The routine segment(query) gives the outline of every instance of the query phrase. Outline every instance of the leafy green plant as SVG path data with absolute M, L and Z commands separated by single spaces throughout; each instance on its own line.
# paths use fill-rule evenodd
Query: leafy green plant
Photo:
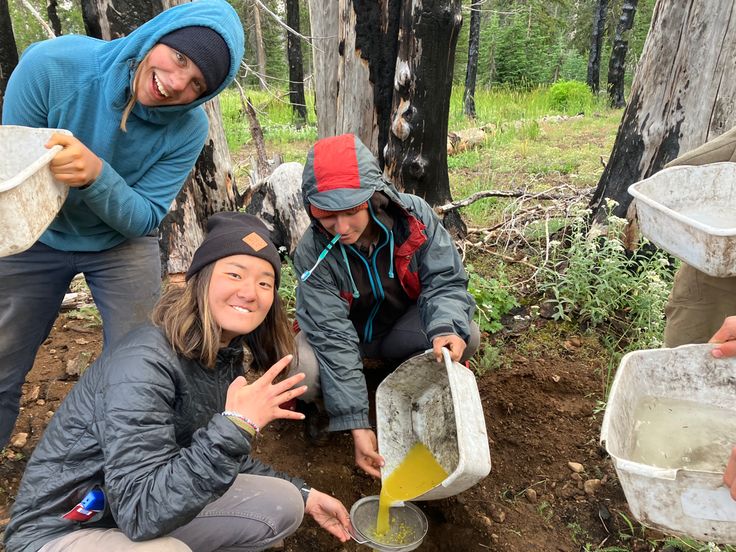
M 289 260 L 281 265 L 281 279 L 279 289 L 279 295 L 283 306 L 289 318 L 294 320 L 295 316 L 296 295 L 297 279 L 292 262 Z
M 481 330 L 491 333 L 496 332 L 502 328 L 501 318 L 519 304 L 509 291 L 510 285 L 504 274 L 500 272 L 497 278 L 486 278 L 475 271 L 472 265 L 467 266 L 470 277 L 468 290 L 474 298 L 477 305 L 476 320 Z
M 102 318 L 96 306 L 92 305 L 90 306 L 85 306 L 69 311 L 66 315 L 67 317 L 82 321 L 89 327 L 102 327 Z
M 669 259 L 664 252 L 648 249 L 646 240 L 642 240 L 634 253 L 628 253 L 624 246 L 624 234 L 625 220 L 609 215 L 605 235 L 588 227 L 587 212 L 581 212 L 571 222 L 563 239 L 550 241 L 550 264 L 539 272 L 544 276 L 538 288 L 547 294 L 554 310 L 553 315 L 555 319 L 570 320 L 574 318 L 591 326 L 604 328 L 606 323 L 612 337 L 609 341 L 613 349 L 634 348 L 660 348 L 664 327 L 664 309 L 673 277 Z
M 594 102 L 593 94 L 587 84 L 582 82 L 572 80 L 570 81 L 558 81 L 550 87 L 548 93 L 551 107 L 566 113 L 576 113 L 586 111 Z
M 471 367 L 478 376 L 482 376 L 489 372 L 493 371 L 500 368 L 504 365 L 505 361 L 500 348 L 489 343 L 483 343 L 480 349 L 480 355 L 476 354 L 469 360 Z
M 718 545 L 714 543 L 706 543 L 685 537 L 671 537 L 664 540 L 664 546 L 683 552 L 735 552 L 736 550 L 733 546 L 727 545 Z

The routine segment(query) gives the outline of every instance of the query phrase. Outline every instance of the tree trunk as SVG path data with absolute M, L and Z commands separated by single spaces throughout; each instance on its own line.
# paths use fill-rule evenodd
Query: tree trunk
M 266 78 L 266 56 L 261 22 L 260 11 L 258 4 L 254 3 L 252 7 L 253 8 L 254 26 L 254 37 L 256 45 L 256 55 L 259 75 L 260 75 L 259 83 L 262 90 L 267 89 Z
M 392 109 L 392 119 L 384 170 L 388 178 L 401 190 L 419 195 L 433 205 L 443 204 L 451 200 L 447 167 L 447 130 L 455 47 L 462 20 L 459 0 L 439 1 L 406 0 L 402 6 L 399 51 L 396 63 L 395 90 Z M 466 230 L 457 212 L 445 218 L 445 227 L 462 233 Z
M 338 2 L 331 0 L 309 0 L 308 4 L 309 8 L 313 50 L 313 63 L 315 102 L 315 109 L 317 118 L 318 136 L 322 138 L 336 135 L 336 123 L 338 80 L 338 47 L 337 26 Z
M 468 55 L 463 103 L 464 109 L 464 114 L 470 118 L 475 118 L 476 114 L 474 98 L 476 82 L 478 58 L 479 54 L 481 5 L 482 0 L 473 0 L 470 8 L 471 12 L 470 21 Z
M 587 72 L 587 84 L 596 95 L 599 91 L 601 52 L 608 0 L 597 0 L 596 10 L 594 15 L 589 58 Z
M 238 205 L 238 193 L 232 177 L 232 167 L 220 113 L 219 101 L 215 98 L 203 105 L 209 120 L 209 132 L 207 140 L 193 170 L 160 226 L 161 236 L 160 244 L 163 271 L 169 274 L 183 273 L 187 270 L 193 253 L 202 239 L 207 217 L 213 213 L 224 210 L 234 210 Z M 101 33 L 94 35 L 98 38 L 108 39 L 124 36 L 152 17 L 170 6 L 180 3 L 184 0 L 86 0 L 82 0 L 83 14 L 86 28 Z
M 58 15 L 57 8 L 57 0 L 47 0 L 46 5 L 46 10 L 48 18 L 51 23 L 53 31 L 56 36 L 62 36 L 62 31 L 61 22 Z
M 291 32 L 287 31 L 287 46 L 289 69 L 289 95 L 293 113 L 298 127 L 301 127 L 307 120 L 306 102 L 305 98 L 304 89 L 303 62 L 300 37 Z M 287 25 L 297 33 L 300 31 L 299 0 L 287 0 L 286 4 L 287 10 Z
M 613 214 L 625 217 L 631 198 L 626 191 L 629 185 L 651 175 L 680 154 L 692 150 L 736 125 L 736 81 L 733 77 L 733 70 L 736 65 L 736 26 L 734 22 L 734 3 L 730 0 L 715 0 L 706 3 L 695 0 L 659 0 L 655 7 L 650 30 L 632 87 L 630 100 L 625 110 L 610 158 L 596 189 L 591 205 L 598 220 L 605 214 L 605 199 L 610 198 L 619 202 Z
M 18 62 L 18 54 L 13 30 L 10 17 L 7 0 L 0 0 L 0 124 L 2 121 L 2 114 L 3 100 L 8 80 L 11 74 Z
M 124 36 L 131 32 L 144 22 L 149 20 L 162 11 L 166 7 L 175 3 L 167 4 L 165 0 L 81 0 L 82 12 L 86 33 L 90 36 L 106 40 L 110 40 Z
M 188 268 L 194 251 L 202 241 L 206 220 L 211 214 L 222 211 L 235 210 L 239 203 L 239 197 L 232 173 L 232 164 L 223 127 L 219 103 L 216 99 L 203 104 L 210 123 L 208 138 L 193 171 L 171 207 L 160 227 L 161 233 L 161 255 L 163 268 L 167 274 L 184 273 Z
M 350 132 L 355 134 L 374 152 L 383 167 L 383 149 L 388 139 L 396 61 L 397 41 L 401 0 L 387 0 L 383 5 L 372 0 L 310 0 L 310 14 L 312 18 L 312 32 L 315 37 L 313 54 L 314 58 L 319 136 L 324 137 Z M 325 91 L 325 97 L 320 97 L 320 90 Z
M 608 77 L 608 90 L 611 106 L 617 108 L 625 107 L 624 88 L 625 64 L 628 47 L 628 41 L 625 34 L 632 28 L 638 0 L 625 0 L 622 11 L 616 30 L 609 64 Z

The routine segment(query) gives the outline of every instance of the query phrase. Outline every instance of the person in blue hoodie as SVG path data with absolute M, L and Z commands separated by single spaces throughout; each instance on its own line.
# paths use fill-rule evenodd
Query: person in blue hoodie
M 8 83 L 3 108 L 3 124 L 30 127 L 68 129 L 73 137 L 55 133 L 46 146 L 63 145 L 50 167 L 56 179 L 70 186 L 68 197 L 57 217 L 30 250 L 0 259 L 0 449 L 9 441 L 18 413 L 22 385 L 38 350 L 50 332 L 70 282 L 77 273 L 83 273 L 103 319 L 105 348 L 146 320 L 161 290 L 161 269 L 157 229 L 195 163 L 208 135 L 208 122 L 202 104 L 222 91 L 236 76 L 244 51 L 243 27 L 234 9 L 225 0 L 201 0 L 167 9 L 125 37 L 108 42 L 84 36 L 68 35 L 28 46 Z

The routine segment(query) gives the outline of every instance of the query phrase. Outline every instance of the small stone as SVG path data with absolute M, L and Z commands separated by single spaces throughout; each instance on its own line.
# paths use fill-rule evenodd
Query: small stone
M 580 347 L 582 345 L 582 341 L 580 337 L 576 336 L 571 336 L 569 340 L 572 345 L 576 347 Z
M 10 443 L 13 448 L 18 449 L 22 449 L 26 446 L 28 439 L 28 433 L 22 432 L 16 434 Z
M 558 375 L 552 375 L 552 380 L 556 383 L 558 383 L 561 379 L 562 378 Z
M 532 488 L 527 488 L 525 491 L 525 495 L 527 499 L 530 503 L 534 504 L 537 502 L 538 498 L 536 490 Z
M 28 400 L 31 402 L 38 400 L 40 393 L 40 386 L 36 385 L 32 388 L 32 389 L 29 395 Z
M 490 528 L 492 525 L 491 519 L 488 516 L 480 514 L 479 518 L 481 522 L 485 527 Z
M 79 345 L 86 345 L 90 343 L 90 341 L 84 338 L 78 338 L 74 340 L 75 343 Z
M 506 518 L 506 512 L 499 508 L 494 508 L 491 512 L 491 517 L 495 522 L 500 523 L 504 523 L 504 522 Z
M 40 399 L 36 401 L 37 406 L 38 405 L 41 406 L 45 405 L 46 401 L 44 399 Z
M 584 491 L 587 495 L 592 496 L 599 490 L 602 484 L 600 479 L 589 479 L 584 482 Z
M 575 473 L 582 473 L 584 470 L 584 466 L 581 464 L 577 462 L 569 461 L 567 464 L 570 470 L 571 470 Z
M 52 410 L 48 410 L 46 414 L 46 418 L 50 419 L 54 415 L 54 411 Z
M 499 535 L 492 533 L 491 535 L 491 539 L 493 543 L 498 543 L 500 539 Z
M 582 481 L 582 476 L 578 473 L 572 473 L 570 476 L 571 479 L 575 481 Z

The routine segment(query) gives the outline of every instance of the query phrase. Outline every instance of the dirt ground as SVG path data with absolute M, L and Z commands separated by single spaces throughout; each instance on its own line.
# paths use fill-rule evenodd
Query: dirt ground
M 478 376 L 492 458 L 492 473 L 476 486 L 454 497 L 438 501 L 418 503 L 429 519 L 429 532 L 419 551 L 572 551 L 601 550 L 615 546 L 620 550 L 653 550 L 662 547 L 652 541 L 662 536 L 627 523 L 631 516 L 609 459 L 597 443 L 602 413 L 597 407 L 604 391 L 607 356 L 594 337 L 585 336 L 573 329 L 539 317 L 518 327 L 519 316 L 496 339 L 502 354 L 503 367 Z M 73 318 L 67 313 L 60 315 L 25 384 L 21 412 L 11 446 L 5 449 L 0 460 L 0 528 L 4 525 L 24 467 L 45 426 L 76 379 L 79 368 L 95 358 L 101 347 L 101 329 L 89 320 Z M 379 494 L 379 483 L 353 467 L 350 434 L 336 434 L 325 447 L 311 447 L 305 441 L 302 422 L 276 422 L 256 441 L 255 454 L 279 469 L 304 477 L 312 486 L 337 496 L 349 507 L 362 496 Z M 356 551 L 363 548 L 355 543 L 340 544 L 308 518 L 298 532 L 285 543 L 285 551 Z

